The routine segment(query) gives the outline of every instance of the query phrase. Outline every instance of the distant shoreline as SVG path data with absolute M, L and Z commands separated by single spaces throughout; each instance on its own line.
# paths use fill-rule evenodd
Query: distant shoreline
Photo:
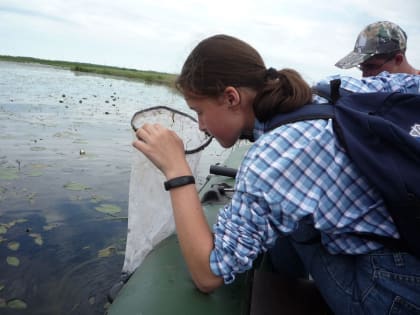
M 133 69 L 123 68 L 85 63 L 72 62 L 55 60 L 50 60 L 28 57 L 0 55 L 0 61 L 5 61 L 25 63 L 34 63 L 59 67 L 72 71 L 89 73 L 113 76 L 137 80 L 152 84 L 162 84 L 173 88 L 176 76 L 175 74 L 151 71 L 144 71 Z

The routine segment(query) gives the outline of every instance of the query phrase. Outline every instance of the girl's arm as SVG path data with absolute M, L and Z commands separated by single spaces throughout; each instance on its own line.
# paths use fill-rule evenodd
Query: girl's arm
M 213 235 L 209 227 L 202 208 L 195 185 L 192 184 L 179 187 L 170 190 L 171 198 L 175 221 L 178 237 L 184 257 L 186 261 L 194 282 L 200 291 L 206 292 L 210 292 L 224 283 L 222 278 L 214 275 L 210 269 L 210 254 L 213 248 Z
M 206 219 L 196 188 L 197 187 L 193 184 L 182 186 L 170 189 L 171 200 L 177 233 L 183 255 L 195 284 L 200 291 L 209 292 L 223 284 L 223 279 L 213 274 L 210 268 L 210 254 L 213 248 L 213 236 Z M 175 133 L 156 124 L 153 125 L 147 124 L 137 130 L 137 136 L 139 140 L 133 141 L 133 146 L 147 156 L 162 172 L 165 176 L 167 180 L 180 176 L 193 175 L 185 156 L 184 149 L 182 141 Z

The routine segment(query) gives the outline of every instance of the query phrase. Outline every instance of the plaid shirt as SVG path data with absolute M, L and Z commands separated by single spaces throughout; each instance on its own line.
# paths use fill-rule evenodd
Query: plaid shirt
M 288 234 L 297 229 L 299 220 L 303 218 L 312 218 L 316 229 L 320 230 L 322 243 L 331 254 L 363 254 L 382 247 L 379 243 L 358 237 L 351 233 L 368 233 L 399 238 L 396 228 L 377 190 L 369 184 L 337 142 L 333 134 L 331 120 L 310 120 L 284 125 L 264 134 L 264 125 L 257 121 L 255 125 L 254 135 L 256 140 L 245 155 L 238 171 L 234 194 L 231 203 L 221 209 L 214 229 L 214 247 L 210 257 L 210 266 L 213 273 L 224 278 L 225 283 L 231 283 L 235 278 L 235 274 L 243 272 L 251 268 L 254 260 L 273 245 L 279 234 Z M 379 76 L 360 79 L 335 75 L 327 80 L 341 78 L 343 88 L 355 92 L 395 91 L 420 93 L 420 76 L 382 72 Z M 322 100 L 318 97 L 314 97 L 315 103 Z

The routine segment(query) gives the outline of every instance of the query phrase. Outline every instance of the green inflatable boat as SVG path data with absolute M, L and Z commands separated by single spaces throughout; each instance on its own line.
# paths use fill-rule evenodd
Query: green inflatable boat
M 165 239 L 149 253 L 142 263 L 128 279 L 124 279 L 117 291 L 113 293 L 112 302 L 107 311 L 107 315 L 164 315 L 168 314 L 201 315 L 290 314 L 330 314 L 324 302 L 313 284 L 310 280 L 294 281 L 283 279 L 271 272 L 270 266 L 262 254 L 253 269 L 239 276 L 233 284 L 223 286 L 210 294 L 204 294 L 196 289 L 191 279 L 180 250 L 176 235 L 172 235 Z M 206 182 L 200 190 L 200 195 L 209 224 L 213 224 L 220 208 L 228 202 L 233 191 L 235 172 L 247 147 L 241 145 L 231 153 L 224 165 L 214 165 L 210 167 L 210 173 Z

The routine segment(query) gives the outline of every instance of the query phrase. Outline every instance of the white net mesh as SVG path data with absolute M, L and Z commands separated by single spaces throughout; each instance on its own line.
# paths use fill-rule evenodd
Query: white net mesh
M 148 253 L 161 241 L 173 233 L 175 229 L 169 193 L 163 189 L 164 175 L 139 151 L 135 150 L 133 158 L 130 178 L 128 212 L 128 229 L 123 273 L 131 274 L 142 262 Z M 196 175 L 201 153 L 196 149 L 206 145 L 208 139 L 205 134 L 199 131 L 196 121 L 191 117 L 183 113 L 164 107 L 157 107 L 136 113 L 133 117 L 132 124 L 135 129 L 145 123 L 158 123 L 175 131 L 183 140 L 186 151 L 196 152 L 186 155 L 192 171 Z

